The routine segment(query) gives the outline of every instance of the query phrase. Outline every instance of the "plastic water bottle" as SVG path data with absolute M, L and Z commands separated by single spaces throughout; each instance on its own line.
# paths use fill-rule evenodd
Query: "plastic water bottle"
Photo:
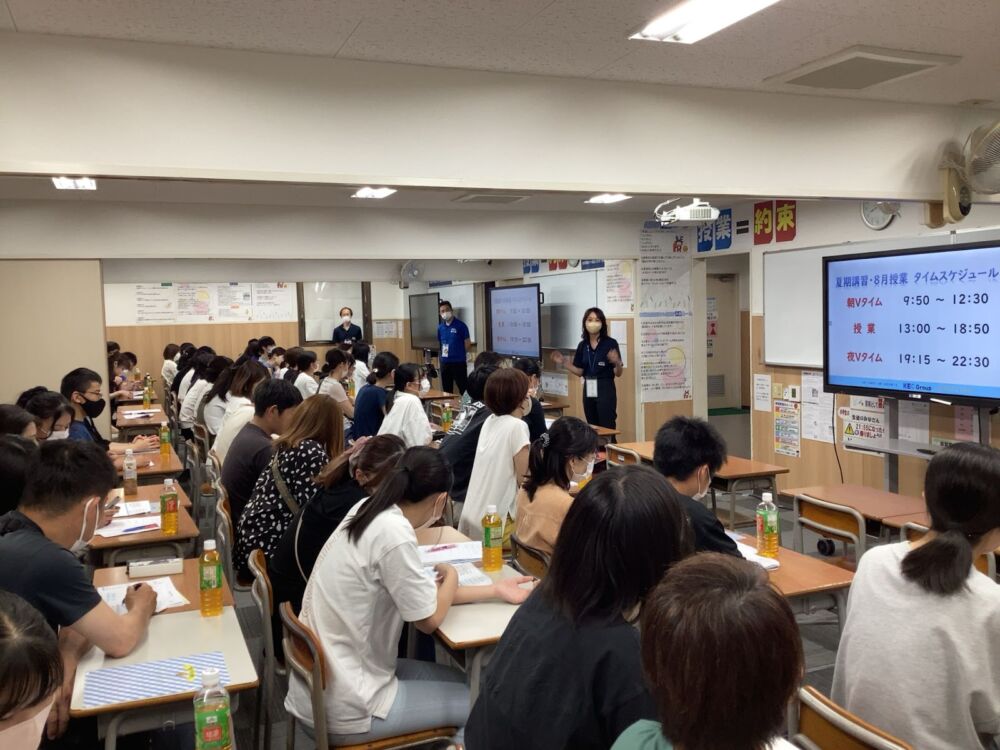
M 150 408 L 152 401 L 152 387 L 147 383 L 143 389 L 143 408 L 147 410 Z
M 163 534 L 169 536 L 176 535 L 178 530 L 178 511 L 179 501 L 173 478 L 166 478 L 160 498 L 161 528 Z
M 195 738 L 197 750 L 228 750 L 232 747 L 230 699 L 227 692 L 220 684 L 218 669 L 209 668 L 202 672 L 202 687 L 193 698 L 195 722 Z
M 347 394 L 351 399 L 355 398 L 356 392 L 356 385 L 355 381 L 353 377 L 349 377 L 347 384 Z
M 762 498 L 762 502 L 756 507 L 757 553 L 762 556 L 773 558 L 777 558 L 780 541 L 778 511 L 774 503 L 770 492 L 764 492 Z
M 503 532 L 503 526 L 495 505 L 487 505 L 486 514 L 482 519 L 483 537 L 482 567 L 485 572 L 499 572 L 502 568 L 503 562 L 502 558 Z
M 443 407 L 442 412 L 442 431 L 447 433 L 451 429 L 453 418 L 453 414 L 451 405 L 446 403 Z
M 209 539 L 204 542 L 204 551 L 199 563 L 200 599 L 200 609 L 202 617 L 212 617 L 221 615 L 223 607 L 222 594 L 223 577 L 221 560 L 217 550 L 215 540 Z
M 169 458 L 170 452 L 171 434 L 167 421 L 161 422 L 159 435 L 160 445 L 160 452 L 161 458 L 165 459 Z
M 123 465 L 124 495 L 133 496 L 138 494 L 137 462 L 132 449 L 126 449 Z

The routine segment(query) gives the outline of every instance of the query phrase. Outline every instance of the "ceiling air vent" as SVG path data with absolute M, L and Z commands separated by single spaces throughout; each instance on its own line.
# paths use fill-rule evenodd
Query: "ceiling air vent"
M 962 58 L 954 56 L 935 55 L 913 52 L 858 46 L 770 78 L 765 81 L 815 89 L 857 91 L 920 74 L 941 67 L 953 64 Z
M 529 195 L 517 194 L 487 193 L 468 193 L 453 199 L 453 202 L 480 204 L 507 205 L 518 203 L 530 197 Z

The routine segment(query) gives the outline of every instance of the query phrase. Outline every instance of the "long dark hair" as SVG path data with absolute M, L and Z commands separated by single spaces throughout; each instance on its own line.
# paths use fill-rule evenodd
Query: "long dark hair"
M 384 351 L 377 353 L 373 360 L 371 370 L 366 382 L 371 385 L 375 385 L 377 380 L 385 378 L 395 369 L 399 366 L 400 360 L 393 352 Z
M 535 493 L 542 485 L 553 483 L 564 490 L 569 490 L 569 479 L 566 472 L 566 465 L 570 459 L 583 457 L 596 451 L 598 440 L 596 432 L 584 421 L 574 417 L 561 417 L 554 422 L 548 432 L 535 440 L 531 446 L 529 456 L 529 477 L 524 486 L 529 499 L 533 501 Z
M 356 544 L 366 529 L 378 515 L 397 504 L 419 502 L 431 495 L 451 491 L 453 476 L 450 464 L 439 451 L 428 446 L 417 446 L 407 450 L 397 464 L 383 479 L 375 492 L 347 524 L 348 538 Z
M 350 354 L 339 348 L 331 348 L 325 353 L 324 362 L 320 373 L 325 377 L 342 364 L 351 363 L 353 358 Z
M 327 488 L 333 487 L 353 477 L 354 472 L 359 470 L 369 475 L 375 475 L 379 481 L 399 461 L 406 449 L 405 442 L 398 435 L 384 434 L 373 437 L 352 454 L 344 453 L 328 464 L 315 479 L 316 483 Z
M 672 565 L 693 551 L 693 532 L 679 496 L 666 479 L 649 467 L 635 465 L 602 473 L 591 481 L 575 499 L 561 526 L 548 572 L 537 592 L 574 623 L 589 620 L 609 622 L 633 613 Z
M 974 548 L 985 535 L 1000 527 L 1000 497 L 996 494 L 1000 483 L 1000 450 L 976 443 L 958 443 L 941 450 L 930 461 L 924 480 L 924 493 L 935 537 L 906 554 L 902 564 L 902 575 L 929 592 L 944 595 L 956 593 L 964 587 L 972 566 Z
M 391 398 L 387 400 L 385 409 L 387 415 L 391 409 L 397 396 L 405 391 L 406 386 L 410 383 L 421 378 L 422 369 L 420 365 L 413 363 L 405 363 L 395 368 L 394 381 L 394 392 Z
M 586 327 L 587 318 L 593 313 L 598 317 L 602 325 L 598 338 L 600 340 L 608 337 L 608 322 L 603 310 L 597 307 L 590 307 L 584 314 L 582 320 L 582 339 L 586 340 L 590 335 Z
M 63 681 L 63 665 L 55 634 L 38 611 L 21 597 L 5 591 L 0 591 L 0 682 L 4 687 L 0 694 L 0 720 L 5 720 L 22 710 L 37 706 L 54 693 Z

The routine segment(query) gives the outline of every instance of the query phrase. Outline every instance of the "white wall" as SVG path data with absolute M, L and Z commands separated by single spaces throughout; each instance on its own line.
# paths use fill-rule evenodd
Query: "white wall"
M 0 33 L 0 172 L 68 173 L 436 185 L 441 186 L 746 195 L 841 196 L 928 199 L 940 192 L 936 165 L 941 145 L 994 118 L 992 112 L 931 106 L 507 74 L 95 39 Z

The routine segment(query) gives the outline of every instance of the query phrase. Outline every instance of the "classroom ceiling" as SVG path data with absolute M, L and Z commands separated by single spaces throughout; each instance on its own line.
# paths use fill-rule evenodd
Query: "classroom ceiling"
M 1000 2 L 993 0 L 785 0 L 695 45 L 629 41 L 628 36 L 671 5 L 673 0 L 280 0 L 0 0 L 0 28 L 21 32 L 69 35 L 240 49 L 457 68 L 759 91 L 778 91 L 950 105 L 980 100 L 980 106 L 1000 108 L 1000 45 L 996 45 L 996 29 L 1000 28 Z M 858 45 L 960 57 L 957 63 L 901 80 L 850 92 L 807 89 L 768 79 Z
M 637 195 L 621 203 L 605 205 L 590 205 L 583 202 L 590 194 L 570 193 L 533 193 L 520 191 L 461 190 L 405 187 L 385 200 L 362 200 L 350 198 L 358 186 L 269 182 L 204 181 L 114 178 L 97 178 L 98 189 L 94 191 L 56 190 L 48 177 L 16 175 L 0 175 L 0 200 L 61 200 L 95 202 L 183 203 L 282 206 L 372 208 L 435 210 L 479 210 L 648 213 L 662 201 L 680 196 Z M 752 196 L 698 196 L 718 206 L 725 206 L 752 199 Z M 508 203 L 491 201 L 513 195 L 527 196 L 524 200 Z M 484 197 L 472 203 L 455 200 L 471 194 Z

